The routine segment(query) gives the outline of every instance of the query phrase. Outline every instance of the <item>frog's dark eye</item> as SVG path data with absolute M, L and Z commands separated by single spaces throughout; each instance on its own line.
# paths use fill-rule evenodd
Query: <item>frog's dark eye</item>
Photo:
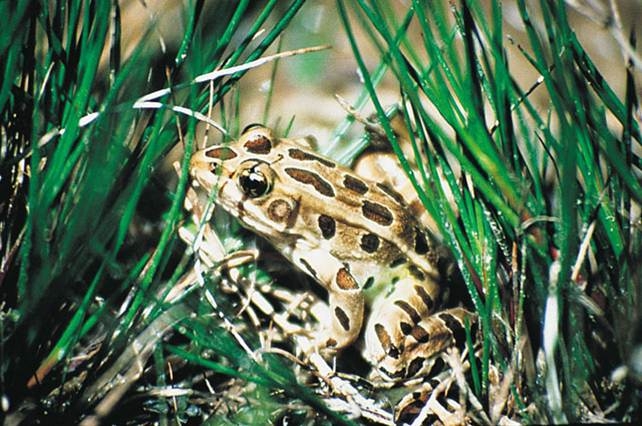
M 244 134 L 249 131 L 255 129 L 260 128 L 264 128 L 264 125 L 263 125 L 259 123 L 251 123 L 244 128 L 241 133 Z
M 251 167 L 243 170 L 242 170 L 238 177 L 238 183 L 243 192 L 250 198 L 257 198 L 267 194 L 271 189 L 271 184 L 269 176 L 266 173 L 265 168 L 270 168 L 264 163 L 259 163 Z

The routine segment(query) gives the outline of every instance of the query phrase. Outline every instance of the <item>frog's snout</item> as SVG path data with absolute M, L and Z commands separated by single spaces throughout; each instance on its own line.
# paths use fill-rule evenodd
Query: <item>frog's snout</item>
M 220 160 L 208 156 L 206 150 L 201 150 L 194 153 L 190 162 L 190 174 L 193 180 L 208 190 L 210 190 L 216 186 L 219 179 L 219 173 L 217 173 L 217 169 L 220 164 Z

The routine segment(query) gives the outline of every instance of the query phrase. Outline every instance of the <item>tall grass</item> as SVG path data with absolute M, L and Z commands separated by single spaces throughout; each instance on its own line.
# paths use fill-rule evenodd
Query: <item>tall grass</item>
M 234 317 L 246 307 L 225 292 L 225 274 L 201 273 L 191 251 L 178 238 L 179 228 L 200 231 L 184 224 L 189 162 L 199 122 L 212 108 L 231 135 L 238 133 L 239 92 L 235 90 L 248 68 L 197 83 L 196 78 L 212 71 L 245 64 L 263 56 L 287 27 L 304 2 L 217 2 L 213 12 L 203 0 L 183 3 L 180 38 L 166 41 L 152 20 L 130 54 L 123 38 L 119 2 L 83 1 L 52 2 L 21 0 L 0 3 L 6 26 L 0 34 L 0 112 L 0 280 L 2 295 L 0 366 L 1 415 L 13 423 L 60 422 L 77 423 L 210 422 L 219 424 L 353 422 L 330 408 L 309 387 L 308 368 L 296 368 L 278 351 L 268 352 L 246 316 Z M 386 135 L 457 262 L 481 327 L 481 353 L 470 374 L 471 388 L 481 403 L 481 412 L 468 413 L 475 422 L 496 422 L 502 416 L 525 422 L 633 421 L 640 418 L 639 391 L 629 379 L 615 380 L 610 373 L 630 361 L 639 302 L 640 231 L 635 219 L 642 199 L 636 89 L 633 76 L 628 74 L 626 96 L 618 96 L 603 78 L 572 31 L 563 2 L 516 3 L 529 41 L 518 49 L 508 49 L 500 1 L 424 2 L 415 0 L 403 11 L 385 0 L 338 2 L 338 14 L 363 78 L 365 98 L 371 100 Z M 387 76 L 397 85 L 415 157 L 404 157 L 378 97 L 377 84 Z M 531 101 L 532 87 L 518 83 L 507 56 L 517 50 L 543 78 L 535 90 L 546 92 L 547 105 Z M 223 242 L 236 250 L 248 247 L 248 239 L 228 217 L 216 217 L 212 225 Z M 176 144 L 183 146 L 176 189 L 168 190 L 162 178 L 164 159 Z M 254 265 L 243 265 L 241 280 L 252 281 L 257 288 L 272 282 L 271 276 Z M 367 65 L 366 40 L 378 53 L 379 66 L 371 70 Z M 341 149 L 343 162 L 364 146 L 359 142 Z M 508 381 L 508 392 L 496 392 L 495 371 Z M 544 34 L 535 28 L 534 19 L 547 21 Z M 338 136 L 347 129 L 348 121 L 337 128 Z M 368 39 L 356 38 L 357 26 Z
M 452 7 L 444 2 L 412 2 L 412 7 L 399 17 L 387 1 L 337 2 L 343 23 L 377 114 L 402 163 L 417 162 L 418 172 L 406 167 L 417 193 L 436 222 L 458 262 L 483 330 L 481 368 L 473 382 L 482 384 L 475 391 L 486 408 L 498 404 L 488 386 L 491 366 L 515 377 L 507 407 L 514 416 L 528 422 L 578 422 L 596 418 L 629 421 L 640 414 L 640 405 L 631 382 L 612 383 L 610 373 L 629 360 L 639 301 L 639 224 L 635 223 L 642 195 L 639 173 L 640 161 L 634 153 L 641 141 L 633 76 L 623 75 L 628 84 L 626 98 L 619 98 L 600 74 L 570 26 L 564 2 L 516 2 L 529 41 L 518 50 L 538 73 L 549 103 L 542 108 L 529 100 L 530 87 L 519 86 L 509 65 L 501 2 L 491 1 L 486 9 L 481 1 L 469 0 Z M 397 82 L 402 98 L 406 124 L 412 133 L 415 158 L 405 159 L 396 142 L 361 52 L 364 44 L 355 38 L 354 22 L 363 28 Z M 538 14 L 545 24 L 545 34 L 534 27 L 531 15 Z M 597 404 L 588 408 L 584 399 L 590 396 Z
M 169 392 L 168 366 L 177 358 L 201 366 L 192 375 L 204 370 L 245 378 L 261 386 L 243 393 L 262 402 L 251 409 L 251 415 L 272 418 L 274 405 L 268 391 L 275 387 L 297 390 L 289 393 L 325 409 L 307 390 L 299 387 L 276 359 L 260 365 L 245 353 L 235 354 L 235 366 L 193 356 L 207 349 L 228 355 L 238 351 L 238 345 L 224 332 L 217 317 L 194 318 L 192 313 L 204 308 L 194 291 L 169 302 L 164 297 L 188 269 L 190 258 L 178 240 L 190 155 L 193 150 L 197 119 L 193 116 L 221 104 L 224 118 L 228 113 L 223 100 L 248 69 L 222 76 L 208 84 L 195 84 L 196 76 L 256 60 L 273 44 L 304 2 L 293 0 L 282 10 L 274 0 L 252 8 L 249 1 L 217 2 L 215 9 L 201 1 L 187 1 L 181 8 L 180 37 L 166 41 L 150 17 L 143 36 L 126 57 L 119 2 L 89 1 L 55 2 L 20 0 L 0 3 L 6 26 L 0 35 L 0 65 L 3 75 L 0 91 L 2 154 L 0 165 L 2 197 L 0 231 L 2 258 L 2 328 L 1 373 L 2 415 L 12 422 L 91 421 L 123 422 L 199 418 L 206 415 L 192 399 L 201 392 L 192 388 L 193 376 L 185 391 Z M 178 186 L 173 193 L 159 185 L 158 169 L 167 153 L 179 142 L 184 149 Z M 165 349 L 161 339 L 180 323 L 182 335 Z M 146 95 L 165 88 L 152 97 Z

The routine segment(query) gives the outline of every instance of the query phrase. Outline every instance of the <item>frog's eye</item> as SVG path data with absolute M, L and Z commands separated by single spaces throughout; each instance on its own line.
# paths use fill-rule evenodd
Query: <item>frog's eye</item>
M 271 186 L 272 175 L 268 165 L 265 163 L 257 163 L 247 168 L 245 168 L 238 174 L 238 183 L 242 191 L 250 198 L 258 198 L 270 192 Z

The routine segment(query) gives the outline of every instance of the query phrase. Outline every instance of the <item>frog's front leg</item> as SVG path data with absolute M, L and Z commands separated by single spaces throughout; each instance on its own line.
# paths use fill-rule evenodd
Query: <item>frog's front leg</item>
M 314 337 L 314 347 L 318 349 L 340 349 L 346 347 L 356 340 L 362 327 L 363 322 L 365 298 L 359 284 L 351 274 L 348 265 L 341 262 L 329 253 L 327 249 L 315 248 L 299 242 L 291 253 L 291 258 L 296 265 L 311 276 L 327 290 L 329 295 L 329 307 L 330 315 L 329 322 L 323 325 L 319 335 Z

